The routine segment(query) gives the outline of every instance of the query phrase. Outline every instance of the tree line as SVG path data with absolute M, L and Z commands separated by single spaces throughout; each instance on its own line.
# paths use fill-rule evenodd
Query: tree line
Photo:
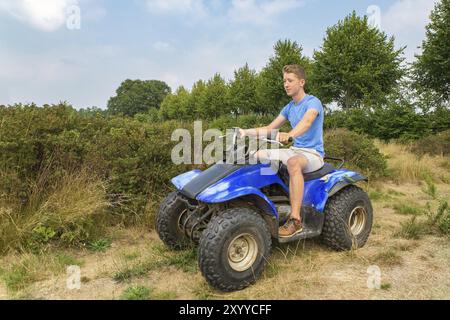
M 327 107 L 333 106 L 343 110 L 383 108 L 392 103 L 396 103 L 400 99 L 424 108 L 448 107 L 450 75 L 450 36 L 448 32 L 450 25 L 450 0 L 442 0 L 437 3 L 430 16 L 431 20 L 426 27 L 426 37 L 422 44 L 422 53 L 416 57 L 413 63 L 406 63 L 403 54 L 405 47 L 395 48 L 393 37 L 369 25 L 367 16 L 361 17 L 354 12 L 327 29 L 322 46 L 310 57 L 305 56 L 301 45 L 289 39 L 278 41 L 274 46 L 274 54 L 259 73 L 247 64 L 234 71 L 234 78 L 227 82 L 218 72 L 208 80 L 198 80 L 189 91 L 181 85 L 173 93 L 170 87 L 162 81 L 127 80 L 122 83 L 114 96 L 108 102 L 108 111 L 113 114 L 132 116 L 138 113 L 148 113 L 154 118 L 163 120 L 174 119 L 214 119 L 223 115 L 238 116 L 248 114 L 275 115 L 289 100 L 283 89 L 281 71 L 283 66 L 289 64 L 299 64 L 305 67 L 308 76 L 306 92 L 318 96 Z M 429 110 L 415 110 L 420 113 Z

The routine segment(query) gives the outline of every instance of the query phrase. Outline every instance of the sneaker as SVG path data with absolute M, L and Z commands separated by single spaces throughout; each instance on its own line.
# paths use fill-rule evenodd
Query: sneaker
M 299 233 L 303 230 L 301 223 L 299 220 L 293 218 L 289 218 L 288 220 L 283 226 L 279 227 L 279 237 L 285 238 L 286 237 L 291 237 Z

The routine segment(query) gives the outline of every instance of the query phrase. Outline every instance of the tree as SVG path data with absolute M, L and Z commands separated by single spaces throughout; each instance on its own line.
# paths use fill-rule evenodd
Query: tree
M 231 112 L 237 116 L 238 115 L 251 113 L 253 111 L 257 110 L 258 102 L 257 104 L 256 89 L 256 82 L 257 76 L 256 71 L 249 68 L 248 64 L 244 64 L 246 65 L 234 72 L 234 79 L 230 82 L 229 87 L 228 96 L 228 100 L 230 104 Z
M 108 102 L 108 111 L 112 114 L 121 114 L 131 117 L 138 113 L 147 113 L 152 108 L 159 109 L 162 101 L 164 100 L 165 96 L 171 92 L 170 87 L 165 82 L 156 80 L 149 80 L 145 81 L 139 80 L 134 80 L 126 79 L 119 87 L 116 91 L 116 96 L 110 98 Z
M 193 85 L 188 101 L 188 106 L 189 110 L 191 110 L 194 119 L 198 119 L 202 116 L 200 115 L 201 103 L 206 89 L 206 85 L 203 80 L 199 80 Z
M 298 64 L 304 67 L 308 76 L 311 70 L 311 64 L 310 60 L 302 55 L 302 47 L 295 42 L 288 40 L 279 40 L 274 47 L 275 55 L 270 58 L 268 63 L 261 72 L 257 80 L 257 94 L 259 107 L 254 111 L 264 114 L 277 114 L 291 99 L 286 95 L 283 84 L 283 74 L 282 70 L 285 65 L 294 64 Z
M 189 92 L 181 85 L 174 94 L 168 94 L 165 98 L 161 104 L 160 113 L 161 117 L 165 120 L 170 119 L 181 119 L 185 120 L 192 119 L 194 114 L 193 110 L 189 108 Z
M 416 56 L 417 60 L 413 65 L 413 73 L 418 86 L 419 91 L 423 91 L 423 89 L 429 89 L 437 93 L 440 99 L 448 102 L 450 91 L 450 4 L 450 0 L 442 0 L 435 5 L 430 17 L 431 21 L 426 27 L 426 37 L 422 44 L 423 51 L 421 55 Z
M 395 51 L 394 44 L 394 36 L 388 39 L 385 33 L 369 26 L 367 17 L 359 18 L 354 11 L 342 21 L 327 29 L 325 39 L 320 51 L 314 51 L 314 62 L 313 80 L 317 88 L 319 98 L 325 103 L 329 103 L 335 101 L 344 108 L 360 107 L 365 104 L 377 105 L 386 101 L 385 97 L 395 89 L 397 82 L 404 74 L 401 64 L 403 60 L 402 56 L 404 48 Z
M 203 94 L 201 95 L 197 105 L 197 114 L 203 119 L 212 119 L 216 118 L 221 115 L 230 113 L 229 101 L 227 101 L 228 93 L 228 88 L 226 84 L 224 79 L 219 75 L 221 74 L 216 73 L 213 78 L 207 81 Z

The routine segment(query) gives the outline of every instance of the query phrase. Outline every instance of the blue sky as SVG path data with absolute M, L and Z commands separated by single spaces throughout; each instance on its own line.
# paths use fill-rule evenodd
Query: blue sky
M 273 52 L 273 45 L 277 40 L 286 38 L 297 41 L 304 49 L 304 53 L 309 56 L 321 46 L 327 27 L 332 26 L 354 10 L 360 15 L 368 14 L 389 35 L 395 35 L 397 47 L 406 46 L 405 57 L 411 61 L 422 42 L 434 0 L 343 0 L 339 1 L 317 0 L 108 0 L 0 0 L 0 104 L 10 104 L 18 102 L 53 103 L 66 100 L 77 108 L 96 106 L 105 108 L 109 97 L 113 96 L 120 83 L 126 79 L 156 79 L 166 81 L 174 90 L 180 85 L 190 88 L 196 80 L 209 78 L 218 71 L 228 80 L 233 76 L 233 71 L 246 63 L 258 71 L 264 66 Z M 77 9 L 80 13 L 80 28 L 73 28 L 78 20 Z

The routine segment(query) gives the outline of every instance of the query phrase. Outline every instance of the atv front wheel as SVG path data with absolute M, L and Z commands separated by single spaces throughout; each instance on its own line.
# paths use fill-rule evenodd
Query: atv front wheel
M 368 196 L 362 189 L 354 185 L 350 185 L 331 197 L 327 203 L 325 209 L 325 219 L 321 238 L 324 243 L 331 248 L 339 251 L 359 248 L 365 245 L 371 231 L 373 219 L 373 210 Z
M 166 245 L 172 249 L 178 250 L 186 248 L 190 243 L 189 239 L 185 234 L 181 228 L 181 224 L 183 220 L 183 216 L 187 214 L 187 205 L 181 200 L 182 195 L 175 191 L 168 195 L 161 204 L 156 220 L 156 230 L 160 238 Z
M 248 208 L 232 208 L 224 211 L 220 214 L 212 219 L 201 237 L 199 245 L 199 265 L 202 273 L 210 285 L 222 291 L 233 291 L 242 289 L 255 282 L 262 272 L 271 249 L 271 235 L 267 225 L 263 218 L 256 212 Z

